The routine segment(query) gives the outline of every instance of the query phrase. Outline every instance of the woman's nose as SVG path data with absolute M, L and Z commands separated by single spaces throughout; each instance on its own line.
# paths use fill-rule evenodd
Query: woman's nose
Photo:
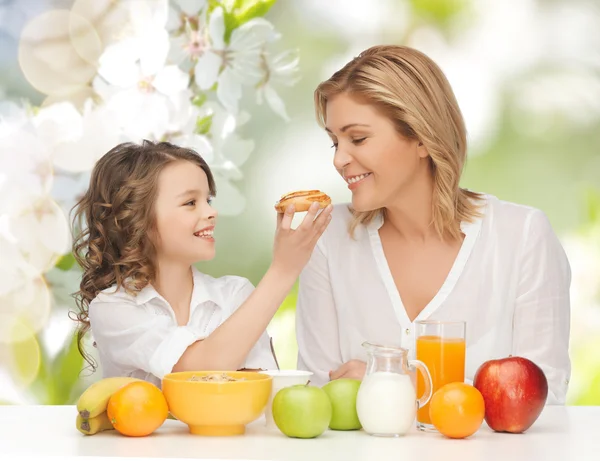
M 335 167 L 339 171 L 341 171 L 351 162 L 352 158 L 346 151 L 346 150 L 338 145 L 338 147 L 335 153 L 333 162 Z

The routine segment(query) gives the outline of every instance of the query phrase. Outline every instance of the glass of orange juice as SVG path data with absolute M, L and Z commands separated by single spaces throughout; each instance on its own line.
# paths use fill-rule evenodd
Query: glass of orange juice
M 464 382 L 465 374 L 465 358 L 466 346 L 465 337 L 467 324 L 463 321 L 443 321 L 426 320 L 416 322 L 416 359 L 425 363 L 431 375 L 432 383 L 432 394 L 446 384 L 454 382 Z M 425 431 L 435 431 L 429 417 L 429 403 L 417 410 L 417 429 Z M 422 377 L 418 374 L 417 381 L 417 395 L 421 395 L 426 388 Z

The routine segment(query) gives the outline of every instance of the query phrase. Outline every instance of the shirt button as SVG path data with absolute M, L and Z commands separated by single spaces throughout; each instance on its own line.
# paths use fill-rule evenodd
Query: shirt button
M 406 335 L 410 335 L 410 329 L 407 328 L 405 331 L 405 333 Z
M 568 385 L 569 385 L 570 380 L 569 382 L 568 378 L 566 381 L 565 379 L 565 384 Z

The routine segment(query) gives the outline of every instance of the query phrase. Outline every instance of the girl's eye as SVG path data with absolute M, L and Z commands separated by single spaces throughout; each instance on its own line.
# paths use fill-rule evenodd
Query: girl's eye
M 364 138 L 354 139 L 353 138 L 352 143 L 355 145 L 359 145 L 365 141 L 366 139 L 366 137 L 362 137 Z
M 210 197 L 207 199 L 207 203 L 210 205 L 212 205 L 214 198 L 215 197 Z
M 195 200 L 191 200 L 183 205 L 187 206 L 194 206 L 196 204 L 196 200 L 194 199 Z
M 339 143 L 333 143 L 331 147 L 332 148 L 337 148 L 338 144 Z

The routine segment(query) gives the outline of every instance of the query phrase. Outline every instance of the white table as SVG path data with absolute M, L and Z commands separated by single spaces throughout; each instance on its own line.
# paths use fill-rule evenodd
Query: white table
M 480 460 L 489 461 L 521 460 L 525 461 L 584 460 L 600 460 L 600 407 L 547 407 L 533 427 L 525 434 L 506 434 L 494 433 L 484 424 L 472 438 L 461 440 L 450 440 L 438 434 L 422 433 L 414 430 L 404 437 L 393 439 L 372 437 L 361 431 L 344 432 L 328 431 L 317 439 L 303 440 L 287 438 L 276 430 L 268 431 L 262 419 L 249 425 L 245 436 L 214 438 L 190 435 L 184 423 L 169 420 L 153 435 L 143 438 L 128 438 L 111 431 L 89 436 L 82 435 L 75 428 L 76 409 L 72 406 L 0 406 L 0 460 L 14 459 L 17 455 L 32 456 L 36 459 L 51 457 L 69 458 L 84 456 L 115 458 L 120 457 L 220 459 L 231 460 L 314 460 L 425 461 L 429 460 L 456 461 Z

